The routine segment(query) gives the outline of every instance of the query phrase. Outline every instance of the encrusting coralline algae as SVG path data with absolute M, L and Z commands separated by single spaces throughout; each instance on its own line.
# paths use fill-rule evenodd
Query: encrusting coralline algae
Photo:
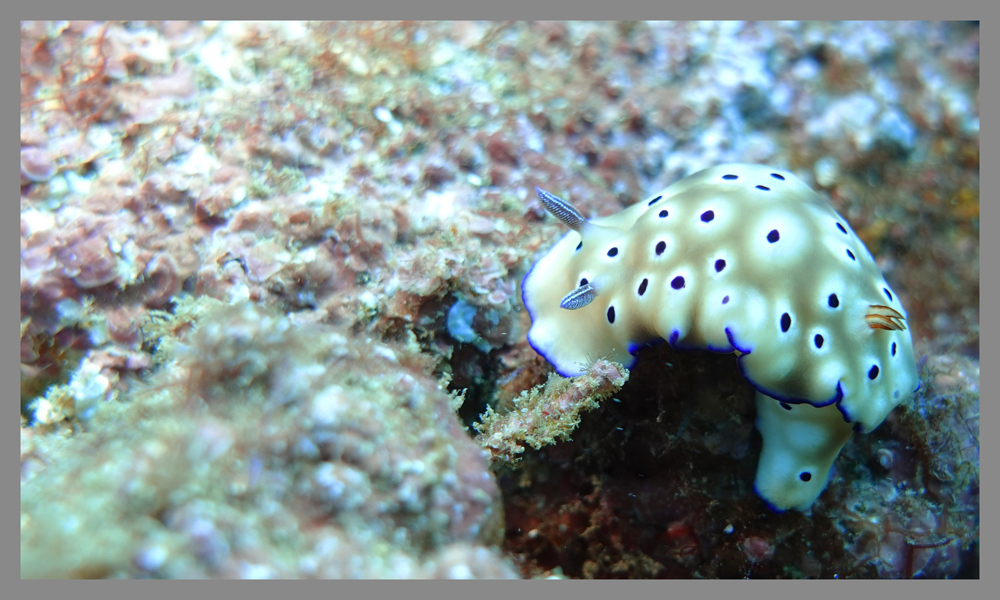
M 21 577 L 311 577 L 443 577 L 454 569 L 472 577 L 511 577 L 515 572 L 492 546 L 501 538 L 503 518 L 499 492 L 483 456 L 452 414 L 447 393 L 425 375 L 426 360 L 417 346 L 366 342 L 318 323 L 306 323 L 248 303 L 226 306 L 217 301 L 200 300 L 183 303 L 170 326 L 180 333 L 160 340 L 166 363 L 157 376 L 134 396 L 141 406 L 114 402 L 103 405 L 74 439 L 55 444 L 28 430 L 22 432 L 22 462 L 30 467 L 22 475 Z M 61 490 L 58 498 L 47 495 L 52 488 Z

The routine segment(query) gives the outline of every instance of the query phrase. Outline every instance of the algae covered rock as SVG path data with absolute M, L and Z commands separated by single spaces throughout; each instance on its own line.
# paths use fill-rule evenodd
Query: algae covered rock
M 466 435 L 450 408 L 448 395 L 428 374 L 428 360 L 419 356 L 415 344 L 392 346 L 355 338 L 339 330 L 294 319 L 250 304 L 227 305 L 202 299 L 179 311 L 177 333 L 160 341 L 167 360 L 151 385 L 101 407 L 82 431 L 69 437 L 35 428 L 22 428 L 21 576 L 27 578 L 96 577 L 516 577 L 495 548 L 504 530 L 499 493 L 482 450 Z

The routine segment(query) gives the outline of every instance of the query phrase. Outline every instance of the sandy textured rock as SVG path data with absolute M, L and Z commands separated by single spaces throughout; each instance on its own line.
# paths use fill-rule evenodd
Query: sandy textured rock
M 498 487 L 486 467 L 486 457 L 464 431 L 450 408 L 448 395 L 424 372 L 428 362 L 411 347 L 359 340 L 335 328 L 313 325 L 307 328 L 278 313 L 245 303 L 231 307 L 205 301 L 187 304 L 192 328 L 178 338 L 162 339 L 168 360 L 150 387 L 141 386 L 120 400 L 103 404 L 71 439 L 26 429 L 22 437 L 21 577 L 440 577 L 504 577 L 516 575 L 497 551 L 504 523 Z

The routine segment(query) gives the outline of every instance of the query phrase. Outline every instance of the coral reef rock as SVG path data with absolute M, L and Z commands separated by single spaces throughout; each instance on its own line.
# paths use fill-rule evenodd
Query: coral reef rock
M 186 306 L 197 315 L 178 337 L 160 340 L 166 363 L 149 386 L 137 387 L 121 401 L 105 402 L 86 423 L 85 430 L 69 437 L 22 427 L 21 576 L 27 578 L 98 577 L 321 577 L 325 578 L 516 577 L 518 573 L 497 552 L 503 529 L 499 492 L 483 451 L 468 436 L 450 408 L 449 396 L 426 372 L 429 362 L 413 347 L 360 340 L 328 326 L 294 323 L 290 317 L 246 303 L 229 306 L 203 299 Z

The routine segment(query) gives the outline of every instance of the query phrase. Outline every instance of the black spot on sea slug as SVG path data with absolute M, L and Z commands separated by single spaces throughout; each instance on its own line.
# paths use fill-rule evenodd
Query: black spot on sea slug
M 801 481 L 806 482 L 810 481 L 812 476 L 810 475 L 812 474 L 807 471 L 803 471 L 805 472 L 800 473 L 799 477 Z
M 726 261 L 723 259 L 718 259 L 715 263 L 715 268 L 716 272 L 720 272 L 724 269 L 726 265 Z
M 822 348 L 822 347 L 824 343 L 824 339 L 822 335 L 818 334 L 816 334 L 814 338 L 814 342 L 817 348 Z
M 831 294 L 828 298 L 828 305 L 832 308 L 837 308 L 839 305 L 839 300 L 836 294 Z
M 661 241 L 659 242 L 658 242 L 655 248 L 655 251 L 657 255 L 661 255 L 664 251 L 666 247 L 666 246 L 665 242 Z
M 657 202 L 661 199 L 662 199 L 662 196 L 658 196 L 656 197 L 650 201 L 649 200 L 648 206 L 651 206 Z
M 856 261 L 856 258 L 852 251 L 849 249 L 846 250 L 848 257 L 849 255 L 850 259 Z
M 608 250 L 607 254 L 609 257 L 613 257 L 617 255 L 618 251 L 617 247 L 612 247 L 612 248 Z
M 791 316 L 787 313 L 783 313 L 780 323 L 782 331 L 786 333 L 789 329 L 791 324 Z
M 722 178 L 726 180 L 735 180 L 739 177 L 738 176 L 733 174 L 727 174 L 722 177 Z
M 837 224 L 836 222 L 837 227 L 842 233 L 846 234 L 848 233 L 847 231 L 842 224 L 838 222 Z
M 887 288 L 883 288 L 883 290 L 891 302 L 893 299 L 893 297 L 891 293 Z
M 780 235 L 777 229 L 773 229 L 775 230 L 771 230 L 767 236 L 767 240 L 771 243 L 775 243 L 780 239 Z
M 873 380 L 877 378 L 879 373 L 879 368 L 877 365 L 873 365 L 869 371 L 868 376 L 870 380 Z
M 658 215 L 660 218 L 664 218 L 668 216 L 669 213 L 668 212 L 666 209 L 659 211 Z
M 770 191 L 770 188 L 767 187 L 762 185 L 757 185 L 756 188 L 765 191 Z
M 638 295 L 642 296 L 646 290 L 647 288 L 648 283 L 648 279 L 644 278 L 641 283 L 638 289 Z
M 578 245 L 575 250 L 578 251 L 582 248 L 582 240 Z
M 771 176 L 776 179 L 784 181 L 785 179 L 782 175 L 775 173 L 771 173 Z
M 684 288 L 685 284 L 684 277 L 680 276 L 676 276 L 671 282 L 671 287 L 676 290 Z
M 792 408 L 789 404 L 784 402 L 780 402 L 780 406 L 784 409 L 790 411 L 792 410 Z
M 706 223 L 712 221 L 714 218 L 714 211 L 710 210 L 704 212 L 701 216 L 701 220 Z
M 607 316 L 609 323 L 614 323 L 615 319 L 615 310 L 613 306 L 610 306 L 607 312 Z
M 582 286 L 587 284 L 589 279 L 583 278 L 580 280 L 579 286 Z
M 896 344 L 894 341 L 891 346 L 891 355 L 894 356 L 895 356 L 896 352 Z

